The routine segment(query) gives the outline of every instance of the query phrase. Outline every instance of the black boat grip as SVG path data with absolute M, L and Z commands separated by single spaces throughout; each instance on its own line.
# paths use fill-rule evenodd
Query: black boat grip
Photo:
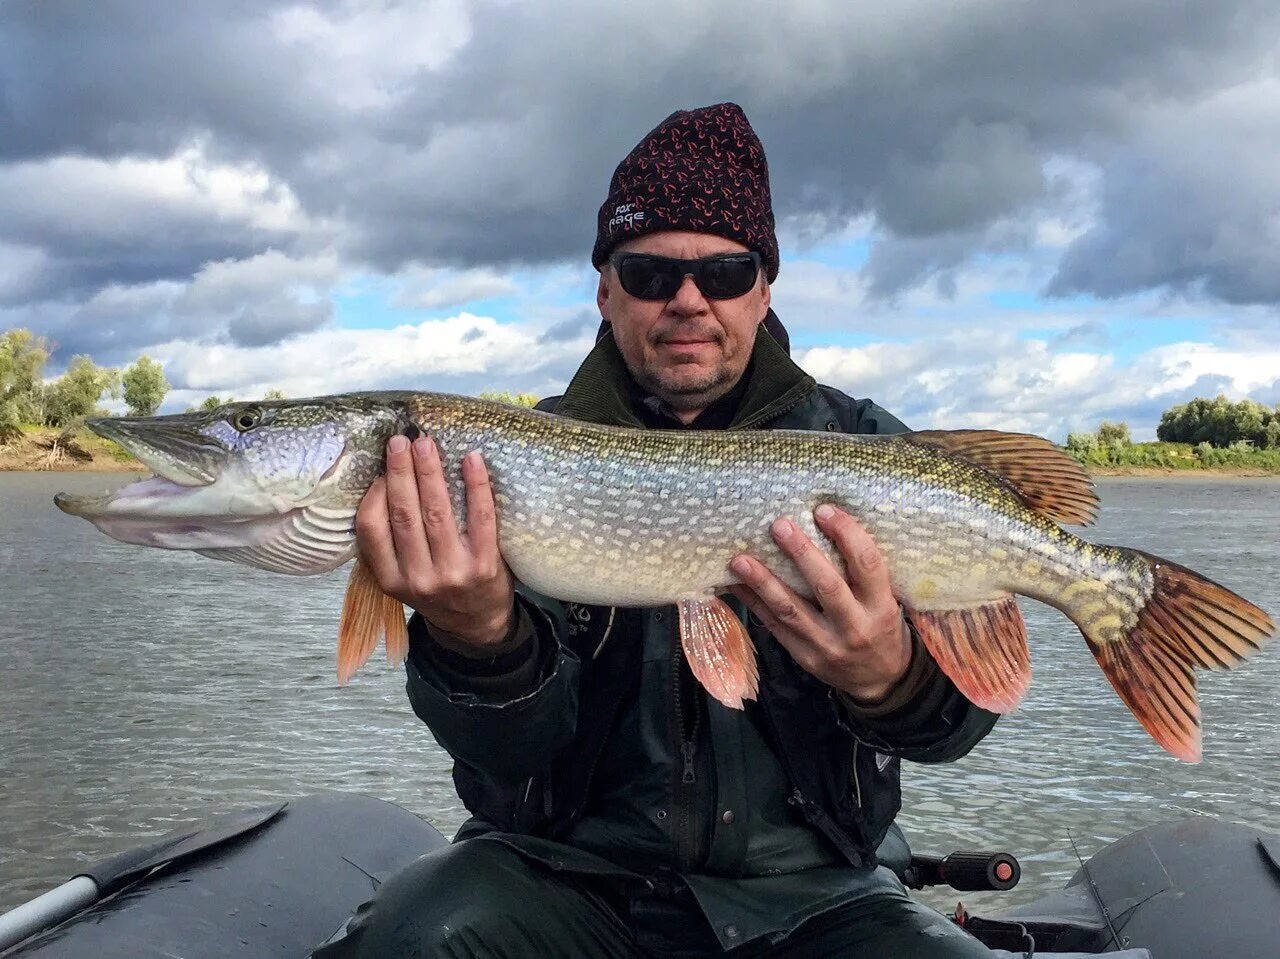
M 920 856 L 913 856 L 905 877 L 906 884 L 912 888 L 944 884 L 959 891 L 1005 891 L 1017 885 L 1021 874 L 1020 866 L 1016 858 L 1005 852 L 955 852 L 943 858 Z

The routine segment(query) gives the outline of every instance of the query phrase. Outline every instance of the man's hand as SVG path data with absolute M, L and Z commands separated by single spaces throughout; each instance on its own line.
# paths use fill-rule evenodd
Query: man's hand
M 487 470 L 478 450 L 467 454 L 461 465 L 466 491 L 467 535 L 459 533 L 436 443 L 423 436 L 410 444 L 404 436 L 395 436 L 387 444 L 386 475 L 376 480 L 364 497 L 356 516 L 357 543 L 362 558 L 384 592 L 416 610 L 433 626 L 477 650 L 502 643 L 514 619 L 514 580 L 498 549 L 495 506 Z
M 874 540 L 850 515 L 826 504 L 814 511 L 817 525 L 835 544 L 850 571 L 848 580 L 794 523 L 780 518 L 770 529 L 780 549 L 794 562 L 814 594 L 813 602 L 800 596 L 756 559 L 745 554 L 735 557 L 729 566 L 745 583 L 731 589 L 753 611 L 803 669 L 866 706 L 883 700 L 906 673 L 910 665 L 911 641 L 900 605 L 892 593 L 887 566 Z

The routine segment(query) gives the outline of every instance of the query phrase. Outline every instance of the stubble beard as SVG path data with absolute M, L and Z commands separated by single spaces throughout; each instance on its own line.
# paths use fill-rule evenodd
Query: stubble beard
M 730 391 L 736 382 L 727 366 L 722 365 L 692 380 L 672 375 L 679 367 L 669 371 L 658 371 L 647 369 L 632 372 L 638 384 L 644 389 L 664 402 L 673 410 L 681 412 L 703 409 Z

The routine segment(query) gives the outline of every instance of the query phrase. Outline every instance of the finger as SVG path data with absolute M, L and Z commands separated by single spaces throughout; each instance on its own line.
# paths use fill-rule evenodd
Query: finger
M 813 644 L 779 621 L 764 601 L 751 587 L 744 585 L 732 585 L 728 588 L 732 594 L 739 598 L 754 616 L 803 669 L 811 670 L 815 663 Z
M 758 596 L 769 616 L 782 627 L 803 634 L 810 634 L 817 628 L 817 614 L 812 605 L 799 595 L 755 558 L 741 554 L 730 563 L 731 570 Z M 763 621 L 764 617 L 757 611 Z
M 355 521 L 357 543 L 360 559 L 367 565 L 384 592 L 393 595 L 403 587 L 391 532 L 387 506 L 385 477 L 378 477 L 370 487 L 358 508 Z
M 439 569 L 456 569 L 464 556 L 464 548 L 460 537 L 438 448 L 430 437 L 421 437 L 413 442 L 413 456 L 417 479 L 417 492 L 420 502 L 421 514 L 433 563 Z
M 825 504 L 815 511 L 815 519 L 822 531 L 833 540 L 845 561 L 849 571 L 849 582 L 853 595 L 867 609 L 879 610 L 891 605 L 896 607 L 897 601 L 893 594 L 888 564 L 871 534 L 848 513 Z
M 849 626 L 862 614 L 844 574 L 809 538 L 797 525 L 786 519 L 780 519 L 773 524 L 771 531 L 780 548 L 796 566 L 809 585 L 815 601 L 831 620 L 843 627 Z
M 407 439 L 403 436 L 394 436 L 388 441 L 386 459 L 386 500 L 392 538 L 400 570 L 407 580 L 429 568 L 432 560 L 424 530 L 418 491 L 414 474 L 414 466 Z
M 496 575 L 500 559 L 497 540 L 496 511 L 491 483 L 487 467 L 480 452 L 473 450 L 463 458 L 462 471 L 466 492 L 467 516 L 467 541 L 479 574 L 488 578 Z

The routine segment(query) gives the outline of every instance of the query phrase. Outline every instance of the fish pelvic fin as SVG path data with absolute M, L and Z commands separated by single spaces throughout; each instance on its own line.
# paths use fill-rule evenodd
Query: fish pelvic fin
M 1029 508 L 1058 523 L 1088 525 L 1094 521 L 1100 504 L 1091 479 L 1083 467 L 1059 447 L 1048 440 L 1034 435 L 987 430 L 955 430 L 951 431 L 920 431 L 898 435 L 893 438 L 916 445 L 930 447 L 963 459 L 993 474 L 1008 484 Z
M 1031 666 L 1024 621 L 1014 597 L 1008 596 L 993 602 L 960 609 L 908 610 L 909 619 L 934 660 L 962 694 L 978 707 L 997 713 L 1009 713 L 1020 703 L 1031 682 Z
M 1264 611 L 1228 589 L 1180 565 L 1137 550 L 1114 548 L 1130 564 L 1149 570 L 1149 597 L 1135 610 L 1126 631 L 1116 629 L 1116 616 L 1096 602 L 1083 601 L 1075 610 L 1065 610 L 1079 626 L 1090 649 L 1118 695 L 1155 741 L 1170 754 L 1189 763 L 1201 760 L 1201 722 L 1193 668 L 1226 670 L 1241 664 L 1275 634 L 1275 623 Z
M 382 592 L 373 576 L 361 561 L 357 560 L 354 564 L 347 585 L 339 627 L 337 658 L 337 675 L 340 686 L 349 681 L 375 650 L 379 640 L 385 636 L 388 656 L 392 662 L 403 661 L 408 643 L 402 603 Z
M 758 671 L 755 649 L 743 623 L 726 603 L 716 597 L 708 600 L 683 600 L 678 603 L 680 639 L 685 657 L 695 678 L 718 701 L 729 708 L 742 709 L 746 699 L 755 699 L 758 691 Z

